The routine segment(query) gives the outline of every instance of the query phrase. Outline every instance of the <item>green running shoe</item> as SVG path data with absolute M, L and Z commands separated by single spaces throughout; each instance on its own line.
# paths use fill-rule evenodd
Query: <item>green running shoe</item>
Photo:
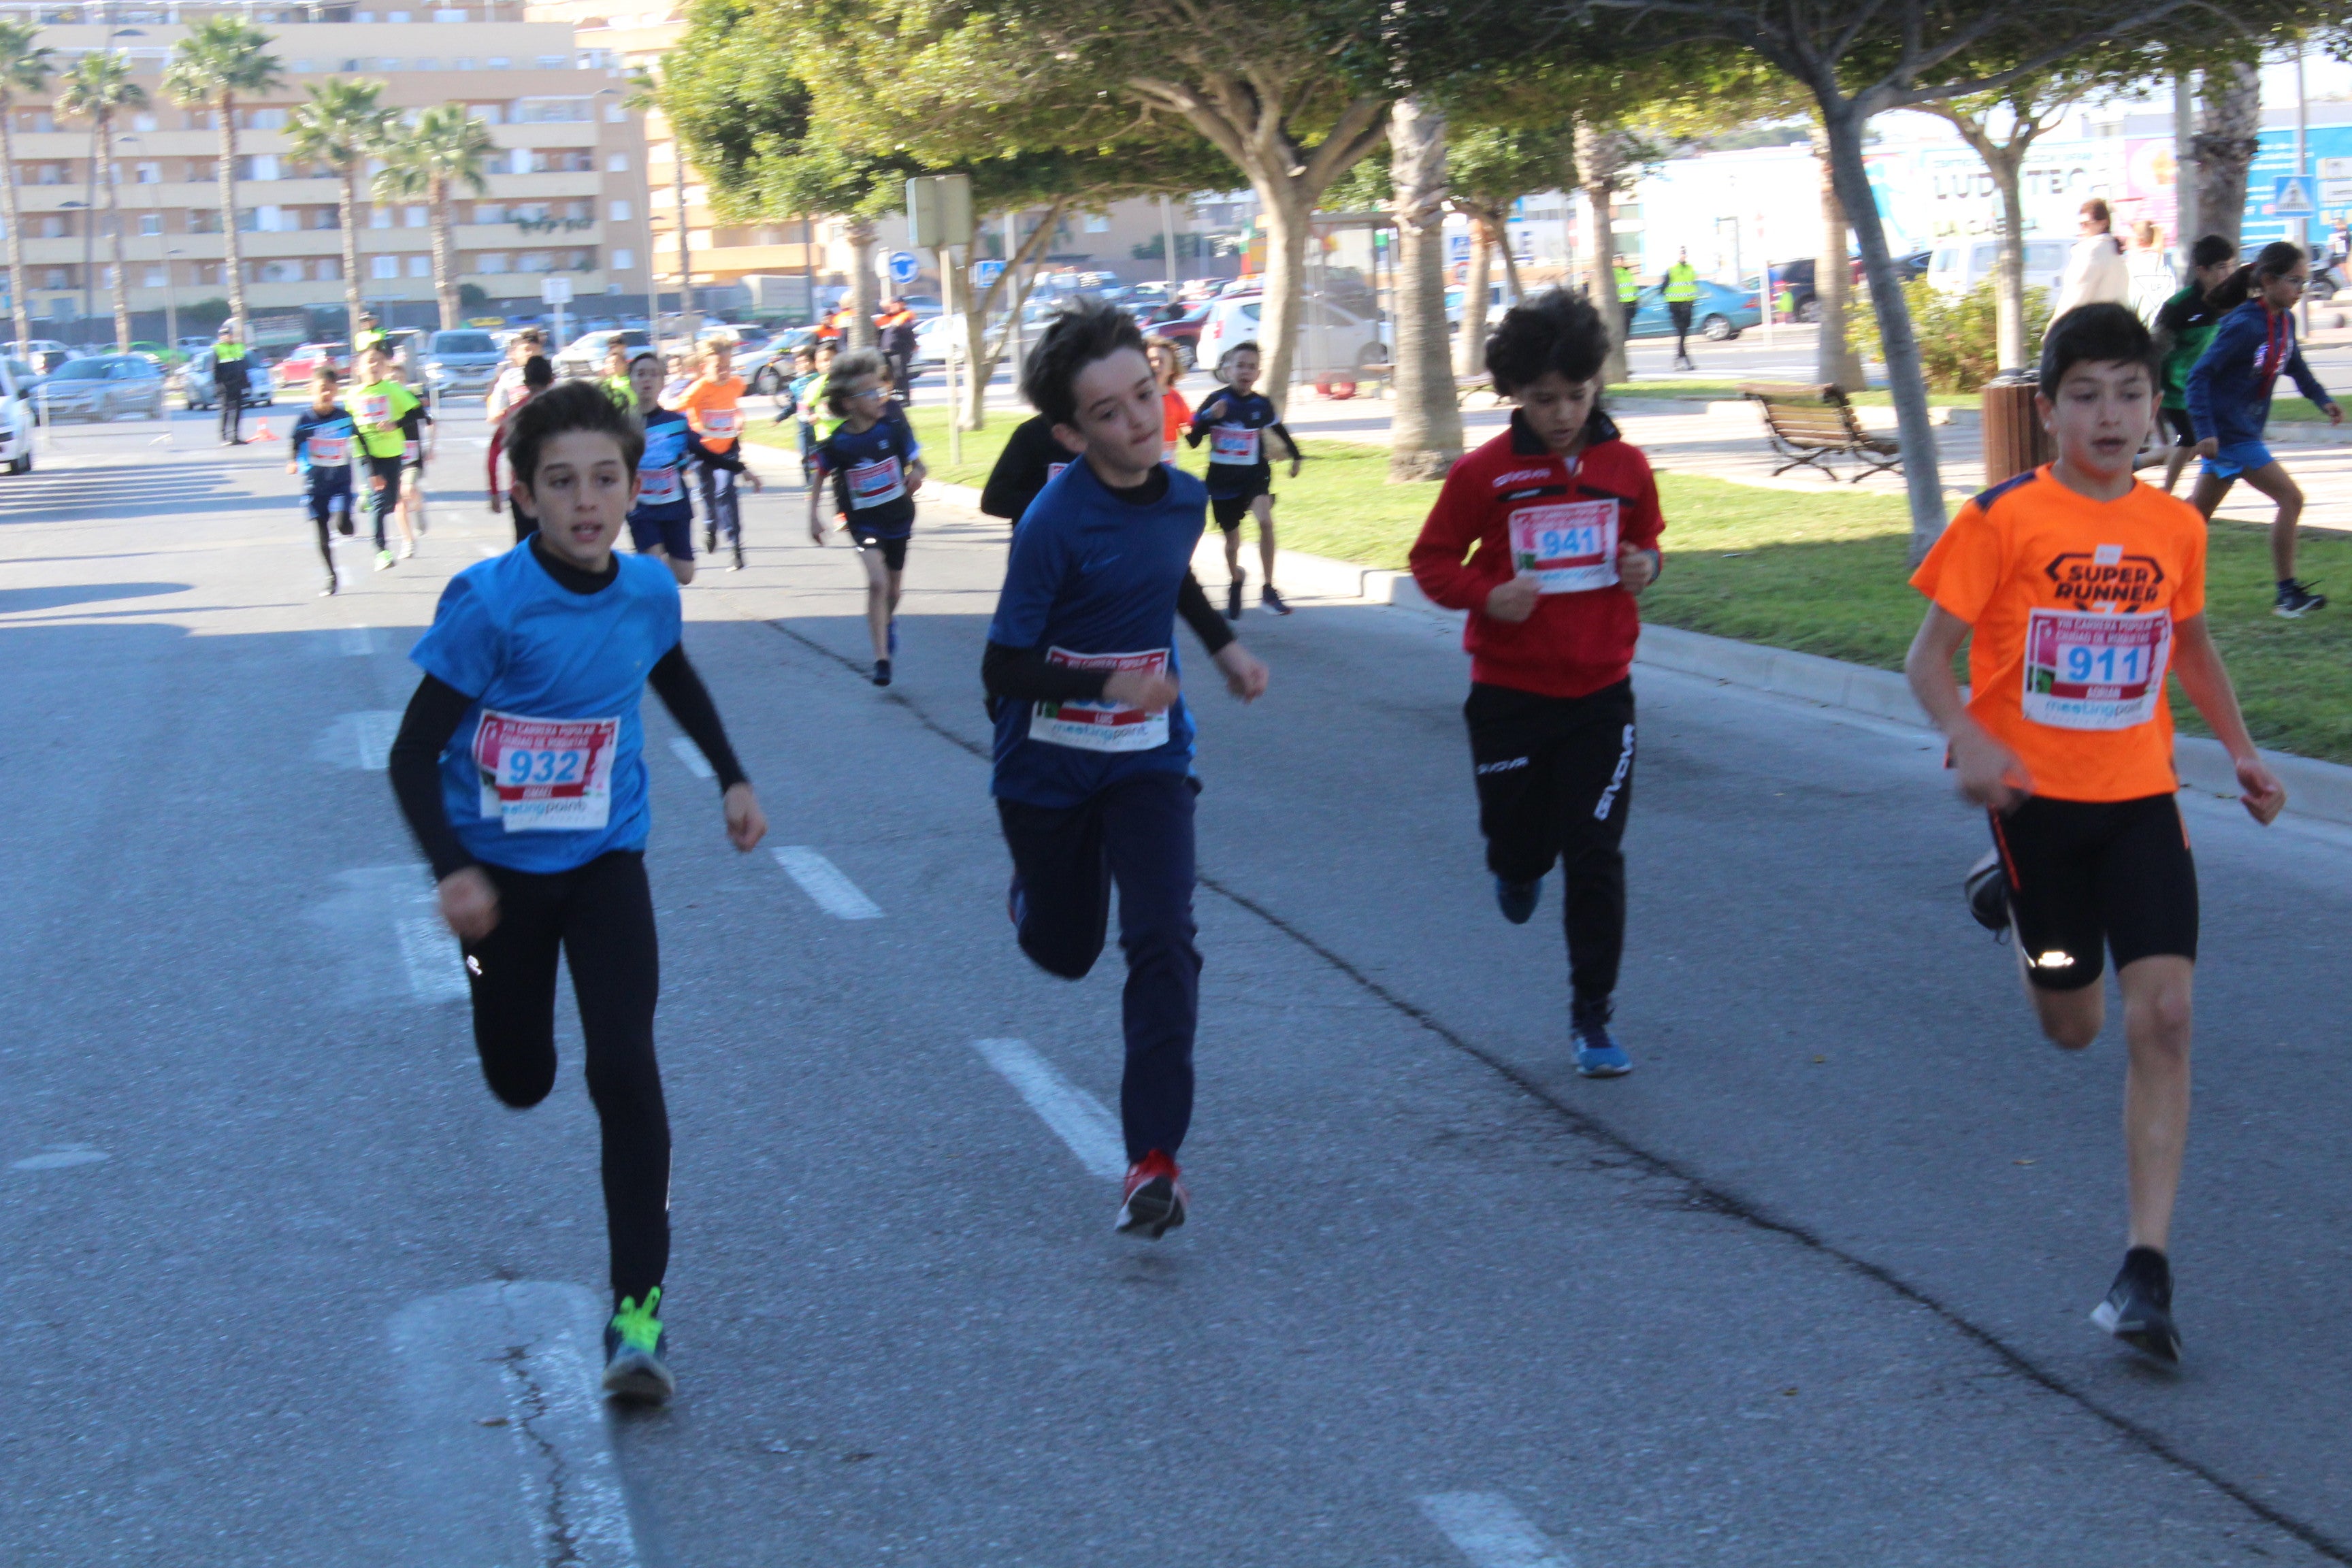
M 625 1296 L 604 1331 L 607 1363 L 602 1388 L 614 1398 L 635 1403 L 660 1404 L 675 1394 L 675 1379 L 662 1358 L 667 1335 L 656 1313 L 663 1292 L 658 1286 L 649 1291 L 641 1306 Z

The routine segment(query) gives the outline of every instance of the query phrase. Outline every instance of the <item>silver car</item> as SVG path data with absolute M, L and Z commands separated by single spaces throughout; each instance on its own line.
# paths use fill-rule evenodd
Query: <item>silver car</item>
M 505 360 L 490 332 L 478 329 L 451 329 L 434 332 L 421 356 L 425 385 L 441 395 L 479 396 L 487 393 Z
M 124 416 L 159 418 L 163 416 L 165 380 L 156 363 L 141 354 L 99 356 L 68 362 L 37 384 L 33 397 L 37 415 L 45 422 L 109 421 Z

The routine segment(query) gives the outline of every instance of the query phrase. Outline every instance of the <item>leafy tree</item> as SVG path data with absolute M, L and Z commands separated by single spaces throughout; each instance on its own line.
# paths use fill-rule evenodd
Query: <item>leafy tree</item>
M 293 155 L 331 171 L 340 183 L 340 215 L 347 331 L 356 331 L 363 304 L 358 247 L 360 183 L 369 160 L 382 152 L 397 133 L 398 115 L 381 103 L 384 82 L 337 79 L 310 87 L 308 101 L 295 109 L 289 120 L 289 145 Z
M 179 43 L 163 78 L 163 90 L 175 104 L 209 107 L 219 141 L 217 178 L 222 216 L 226 278 L 232 317 L 241 339 L 247 331 L 241 245 L 235 191 L 237 142 L 236 110 L 238 97 L 267 93 L 282 82 L 282 63 L 268 51 L 270 37 L 233 17 L 218 15 L 194 27 Z
M 16 170 L 13 110 L 16 93 L 46 95 L 54 68 L 53 50 L 37 45 L 39 28 L 30 24 L 0 20 L 0 170 Z M 30 337 L 30 316 L 26 290 L 18 201 L 15 178 L 0 178 L 0 221 L 5 221 L 8 248 L 9 286 L 16 345 L 20 353 Z
M 391 202 L 423 197 L 428 205 L 431 228 L 434 277 L 441 329 L 457 326 L 460 310 L 451 231 L 450 198 L 454 188 L 462 185 L 478 196 L 488 195 L 488 166 L 499 151 L 487 128 L 460 104 L 449 103 L 425 110 L 415 124 L 383 147 L 384 167 L 373 177 L 372 195 L 378 201 Z
M 96 183 L 103 191 L 103 207 L 110 241 L 110 289 L 115 329 L 116 353 L 127 353 L 131 336 L 122 249 L 122 238 L 112 156 L 114 121 L 120 111 L 145 108 L 149 99 L 144 89 L 131 79 L 130 61 L 108 50 L 85 53 L 67 72 L 55 102 L 56 112 L 63 117 L 92 121 Z M 85 216 L 95 223 L 100 215 L 93 211 Z
M 2219 234 L 2236 243 L 2242 231 L 2250 165 L 2258 153 L 2261 113 L 2259 64 L 2250 53 L 2242 58 L 2222 60 L 2206 67 L 2200 91 L 2199 122 L 2192 142 L 2197 192 L 2195 207 L 2202 232 Z M 2186 179 L 2191 171 L 2181 171 L 2177 177 Z

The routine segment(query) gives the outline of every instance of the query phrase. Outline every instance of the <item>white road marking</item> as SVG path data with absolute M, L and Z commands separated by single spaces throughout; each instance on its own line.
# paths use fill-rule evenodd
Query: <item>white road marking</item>
M 671 738 L 669 744 L 674 754 L 698 778 L 710 780 L 715 778 L 715 770 L 693 741 L 685 735 Z
M 1496 1493 L 1459 1492 L 1426 1495 L 1416 1500 L 1423 1513 L 1476 1568 L 1573 1568 L 1572 1559 L 1523 1515 L 1510 1500 Z
M 1031 1108 L 1072 1151 L 1090 1174 L 1108 1179 L 1122 1178 L 1127 1169 L 1124 1141 L 1117 1119 L 1090 1093 L 1072 1084 L 1024 1040 L 1001 1038 L 974 1040 L 974 1048 L 1017 1090 Z
M 397 710 L 384 710 L 347 713 L 337 716 L 314 748 L 314 754 L 321 761 L 344 769 L 381 772 L 387 768 L 389 750 L 397 734 L 402 716 Z
M 470 989 L 460 946 L 446 923 L 436 913 L 402 916 L 396 921 L 397 937 L 411 991 L 417 1001 L 430 1005 L 468 999 Z
M 88 1144 L 47 1145 L 47 1152 L 12 1162 L 11 1170 L 32 1172 L 66 1168 L 107 1161 L 110 1157 L 104 1152 Z
M 846 921 L 880 919 L 884 912 L 825 857 L 810 847 L 794 846 L 773 847 L 773 858 L 820 908 L 837 918 Z
M 344 626 L 341 632 L 341 652 L 349 657 L 369 657 L 374 652 L 374 639 L 372 627 L 364 625 Z
M 394 1317 L 389 1330 L 408 1415 L 405 1463 L 396 1466 L 411 1488 L 421 1562 L 563 1564 L 578 1568 L 636 1568 L 641 1561 L 598 1380 L 604 1307 L 591 1291 L 564 1282 L 517 1281 L 474 1286 L 415 1301 Z

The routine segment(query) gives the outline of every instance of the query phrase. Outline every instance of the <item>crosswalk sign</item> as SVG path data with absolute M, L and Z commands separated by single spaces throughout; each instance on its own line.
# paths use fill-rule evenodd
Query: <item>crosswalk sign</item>
M 2273 216 L 2284 217 L 2307 217 L 2314 215 L 2315 207 L 2312 180 L 2305 176 L 2278 176 L 2274 182 Z

